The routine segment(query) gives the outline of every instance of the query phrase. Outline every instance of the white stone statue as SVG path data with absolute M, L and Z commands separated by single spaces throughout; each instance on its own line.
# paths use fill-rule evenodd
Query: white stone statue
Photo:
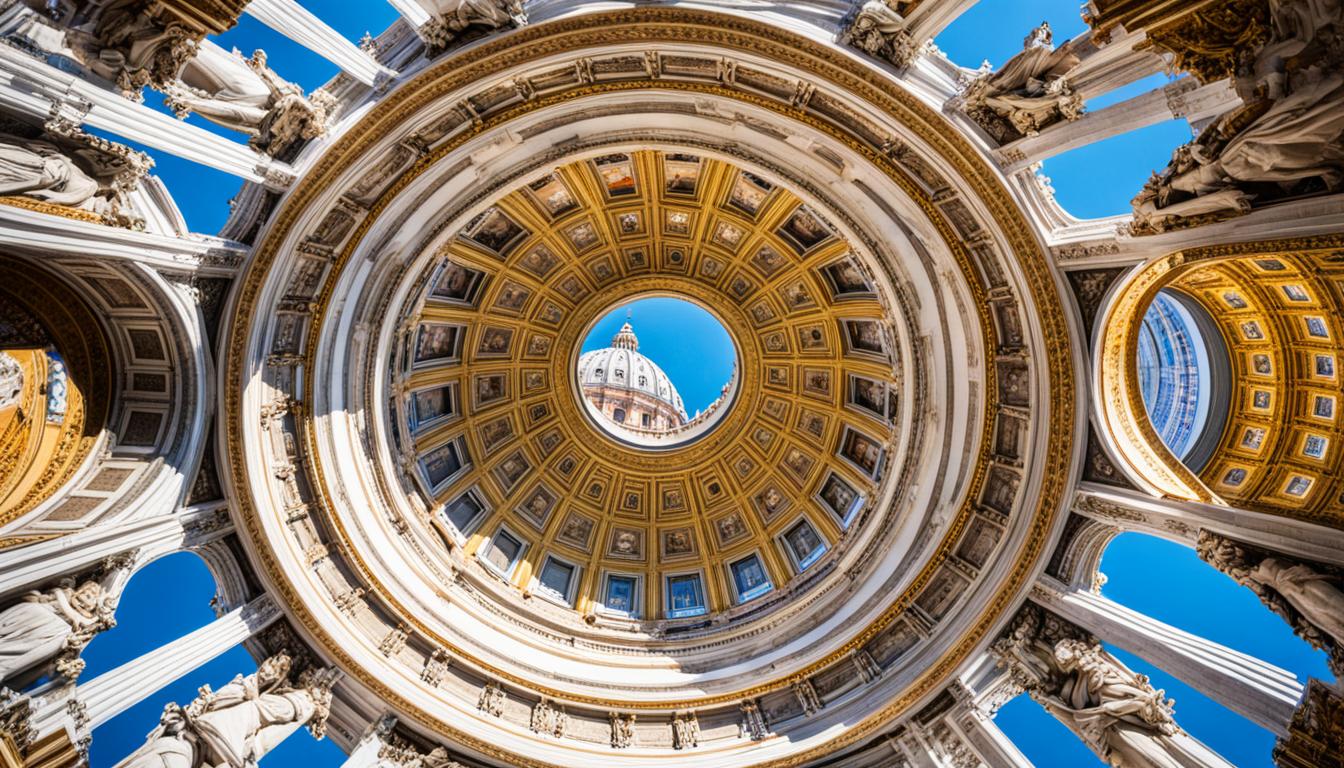
M 918 53 L 918 46 L 906 31 L 906 22 L 903 16 L 884 0 L 867 0 L 862 6 L 843 36 L 844 41 L 875 57 L 889 61 L 898 66 L 907 66 Z
M 1325 650 L 1331 655 L 1331 666 L 1338 671 L 1344 670 L 1344 594 L 1339 577 L 1320 571 L 1308 564 L 1273 555 L 1261 557 L 1254 556 L 1235 542 L 1207 531 L 1200 531 L 1197 549 L 1200 557 L 1258 595 L 1264 603 L 1292 625 L 1296 633 L 1314 646 Z
M 1044 22 L 1026 37 L 1023 50 L 1014 56 L 997 72 L 982 72 L 965 86 L 962 101 L 966 112 L 1002 143 L 1038 133 L 1042 128 L 1063 120 L 1075 120 L 1082 116 L 1084 109 L 1082 98 L 1072 89 L 1068 76 L 1081 62 L 1072 40 L 1057 48 L 1052 45 L 1053 35 L 1048 23 Z
M 118 764 L 117 768 L 197 768 L 200 752 L 199 743 L 187 720 L 185 713 L 176 703 L 169 703 L 165 708 L 158 727 L 148 735 L 146 744 Z
M 196 35 L 182 24 L 162 21 L 156 14 L 147 13 L 144 0 L 112 0 L 105 2 L 79 2 L 65 33 L 65 43 L 76 59 L 94 74 L 116 84 L 126 96 L 138 99 L 140 90 L 147 85 L 162 87 L 174 78 L 182 66 L 196 51 Z
M 5 352 L 0 352 L 0 411 L 18 404 L 22 395 L 25 377 L 22 366 L 16 358 Z
M 73 679 L 82 671 L 83 663 L 78 657 L 84 646 L 98 633 L 115 625 L 114 613 L 115 601 L 98 581 L 88 580 L 77 586 L 67 583 L 50 590 L 29 592 L 18 602 L 0 613 L 0 682 L 35 665 L 56 658 L 58 673 Z
M 45 141 L 24 141 L 16 137 L 0 136 L 0 195 L 20 195 L 60 205 L 80 207 L 92 202 L 101 190 L 101 185 L 78 166 L 73 159 L 61 152 L 55 145 Z
M 290 681 L 291 658 L 281 653 L 266 659 L 251 676 L 239 675 L 216 692 L 204 687 L 199 697 L 185 708 L 186 716 L 199 743 L 204 764 L 216 768 L 244 768 L 253 766 L 273 748 L 300 727 L 307 725 L 315 737 L 322 738 L 330 704 L 330 681 L 323 672 L 306 671 L 295 684 Z
M 435 0 L 432 19 L 420 28 L 419 33 L 425 41 L 431 55 L 436 55 L 445 50 L 460 34 L 469 29 L 491 30 L 509 26 L 522 26 L 527 22 L 521 0 Z
M 1192 142 L 1177 150 L 1167 168 L 1153 176 L 1134 200 L 1135 218 L 1131 229 L 1138 234 L 1166 231 L 1233 217 L 1248 212 L 1252 206 L 1283 198 L 1332 193 L 1344 187 L 1344 6 L 1333 0 L 1272 0 L 1270 7 L 1270 39 L 1258 50 L 1244 52 L 1234 83 L 1245 105 L 1220 117 Z
M 306 99 L 301 88 L 281 78 L 267 66 L 264 51 L 256 51 L 250 59 L 244 59 L 238 51 L 229 52 L 208 42 L 201 45 L 197 54 L 184 65 L 178 79 L 163 87 L 169 105 L 180 118 L 195 113 L 210 121 L 249 136 L 249 145 L 272 156 L 279 154 L 300 140 L 316 138 L 324 133 L 336 106 L 335 98 L 320 89 Z

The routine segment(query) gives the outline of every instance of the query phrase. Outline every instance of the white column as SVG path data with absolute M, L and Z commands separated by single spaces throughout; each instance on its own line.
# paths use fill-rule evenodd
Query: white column
M 971 708 L 969 711 L 955 720 L 966 739 L 974 748 L 984 762 L 992 768 L 1034 768 L 1034 764 L 1018 749 L 1012 741 L 994 722 L 991 716 L 977 708 Z
M 431 14 L 416 0 L 389 0 L 389 4 L 393 6 L 398 12 L 413 28 L 417 29 L 431 19 Z
M 1344 566 L 1344 530 L 1319 525 L 1286 517 L 1237 508 L 1186 501 L 1175 502 L 1151 497 L 1140 492 L 1085 482 L 1081 484 L 1073 507 L 1076 512 L 1128 530 L 1142 532 L 1194 546 L 1200 528 L 1255 546 L 1312 561 Z M 1123 513 L 1119 516 L 1108 513 L 1113 506 Z
M 369 55 L 294 0 L 254 0 L 244 9 L 247 13 L 271 28 L 326 59 L 357 80 L 371 86 L 391 77 L 394 73 L 381 65 Z
M 140 263 L 160 271 L 216 277 L 233 277 L 247 255 L 247 248 L 240 244 L 207 236 L 175 237 L 107 226 L 10 206 L 0 206 L 0 246 L 18 250 L 39 249 L 44 252 L 89 256 Z
M 292 168 L 264 156 L 246 146 L 127 99 L 116 93 L 60 70 L 8 46 L 0 46 L 0 109 L 45 120 L 55 106 L 72 119 L 94 128 L 107 131 L 148 146 L 252 181 L 277 183 L 277 177 L 293 178 Z
M 144 562 L 158 555 L 196 545 L 225 535 L 232 529 L 226 508 L 211 506 L 188 512 L 94 526 L 63 536 L 32 544 L 0 551 L 0 597 L 9 597 L 15 593 L 47 583 L 61 576 L 81 571 L 110 556 L 139 550 L 138 561 Z
M 1115 30 L 1106 44 L 1097 47 L 1091 38 L 1092 31 L 1085 32 L 1081 37 L 1086 37 L 1085 53 L 1078 66 L 1069 74 L 1068 79 L 1074 89 L 1085 101 L 1164 70 L 1166 61 L 1151 48 L 1135 50 L 1137 45 L 1147 39 L 1143 31 L 1121 35 L 1119 30 Z
M 1087 630 L 1105 642 L 1124 648 L 1176 677 L 1217 701 L 1280 736 L 1286 735 L 1288 725 L 1304 689 L 1294 674 L 1248 655 L 1166 624 L 1092 592 L 1068 589 L 1046 576 L 1033 591 L 1032 598 L 1051 611 Z
M 907 19 L 908 24 L 907 31 L 914 40 L 921 43 L 936 37 L 960 16 L 976 4 L 979 0 L 923 0 L 910 13 Z M 975 67 L 980 62 L 964 62 Z
M 1028 136 L 1009 143 L 993 151 L 1005 173 L 1015 172 L 1034 163 L 1065 152 L 1176 117 L 1184 117 L 1193 125 L 1211 116 L 1223 113 L 1241 102 L 1230 82 L 1226 80 L 1200 87 L 1192 77 L 1186 77 L 1147 93 L 1084 115 L 1078 120 L 1055 123 L 1034 136 Z
M 205 626 L 162 647 L 149 652 L 78 687 L 77 695 L 87 708 L 89 730 L 97 728 L 177 679 L 249 638 L 276 620 L 281 614 L 269 594 L 263 594 L 246 605 L 233 610 Z

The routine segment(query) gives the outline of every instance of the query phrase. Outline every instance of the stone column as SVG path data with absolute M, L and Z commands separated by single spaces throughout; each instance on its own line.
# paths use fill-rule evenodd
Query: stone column
M 908 13 L 908 34 L 921 44 L 936 37 L 956 20 L 961 15 L 974 6 L 979 0 L 922 0 Z
M 1029 603 L 1017 615 L 1006 633 L 992 645 L 992 652 L 1017 683 L 1109 765 L 1127 768 L 1233 768 L 1230 764 L 1176 725 L 1172 703 L 1161 690 L 1154 690 L 1145 676 L 1134 673 L 1102 648 L 1098 639 L 1065 619 Z
M 412 28 L 417 29 L 430 20 L 432 14 L 417 0 L 389 0 L 389 2 L 407 22 Z
M 1032 592 L 1033 599 L 1053 612 L 1094 634 L 1103 641 L 1126 649 L 1180 679 L 1215 700 L 1280 736 L 1284 735 L 1304 688 L 1293 673 L 1139 613 L 1092 592 L 1066 588 L 1046 576 Z
M 1183 117 L 1193 125 L 1235 107 L 1240 101 L 1229 80 L 1202 86 L 1188 76 L 1150 92 L 1081 116 L 1075 120 L 1055 123 L 1036 134 L 1007 143 L 993 152 L 1008 174 L 1053 156 L 1112 137 L 1178 117 Z
M 369 55 L 294 0 L 253 0 L 244 11 L 271 28 L 326 59 L 357 80 L 371 86 L 391 78 L 395 73 L 381 65 Z
M 173 681 L 251 637 L 279 618 L 279 609 L 267 593 L 229 612 L 207 625 L 162 647 L 148 652 L 78 687 L 77 695 L 85 704 L 89 720 L 88 728 L 93 729 L 109 721 Z
M 9 46 L 0 46 L 0 108 L 44 121 L 55 112 L 73 122 L 109 132 L 185 159 L 253 181 L 266 182 L 274 186 L 285 186 L 294 177 L 290 166 L 263 156 L 244 145 L 125 98 L 118 93 L 56 68 Z

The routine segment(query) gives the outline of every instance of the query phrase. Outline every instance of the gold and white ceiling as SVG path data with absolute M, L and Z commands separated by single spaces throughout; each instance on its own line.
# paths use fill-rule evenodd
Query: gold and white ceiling
M 801 764 L 867 739 L 937 690 L 1004 624 L 1060 521 L 1077 411 L 1065 313 L 1035 237 L 1001 183 L 951 125 L 902 89 L 884 85 L 841 49 L 739 17 L 650 6 L 532 25 L 440 60 L 349 121 L 281 203 L 233 300 L 238 325 L 226 351 L 229 482 L 245 545 L 304 636 L 346 673 L 342 685 L 479 759 L 505 765 L 643 765 L 690 748 L 705 766 Z M 714 427 L 679 445 L 654 451 L 613 440 L 587 416 L 572 374 L 587 329 L 616 305 L 646 295 L 682 296 L 713 312 L 732 336 L 739 358 L 737 393 Z M 690 574 L 701 579 L 704 611 L 682 612 L 668 585 Z M 742 596 L 730 568 L 755 556 L 771 588 Z M 566 715 L 564 727 L 538 734 L 532 712 L 542 702 Z M 563 595 L 537 584 L 548 561 L 571 569 Z M 630 579 L 632 612 L 611 610 L 612 576 Z M 612 748 L 613 718 L 633 717 L 634 747 Z M 695 746 L 673 740 L 688 718 L 699 725 Z M 767 733 L 740 728 L 748 712 L 762 713 Z

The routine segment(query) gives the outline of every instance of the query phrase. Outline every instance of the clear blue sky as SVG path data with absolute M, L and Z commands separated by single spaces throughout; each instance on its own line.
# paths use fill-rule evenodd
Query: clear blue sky
M 1102 593 L 1132 608 L 1282 666 L 1300 675 L 1330 679 L 1321 653 L 1310 650 L 1248 592 L 1201 562 L 1189 548 L 1129 533 L 1108 548 L 1101 569 L 1110 577 Z M 118 627 L 95 639 L 86 651 L 86 680 L 213 620 L 209 602 L 216 590 L 206 568 L 193 554 L 178 554 L 152 564 L 134 577 L 118 610 Z M 1189 138 L 1189 129 L 1179 119 L 1066 153 L 1044 163 L 1062 205 L 1080 218 L 1121 214 L 1151 171 L 1164 166 L 1173 148 Z M 636 306 L 633 321 L 644 351 L 671 375 L 691 412 L 715 398 L 731 367 L 727 336 L 707 314 L 660 300 Z M 1049 19 L 1059 42 L 1083 30 L 1076 0 L 984 0 L 950 26 L 935 42 L 956 62 L 974 67 L 985 57 L 997 66 L 1019 50 L 1029 28 Z M 1119 655 L 1175 698 L 1178 722 L 1241 768 L 1269 768 L 1272 736 L 1141 661 L 1114 648 Z M 256 665 L 240 646 L 185 676 L 97 730 L 90 755 L 93 768 L 110 767 L 144 741 L 167 701 L 188 702 L 201 684 L 222 685 L 238 672 L 251 673 Z M 173 192 L 192 230 L 216 233 L 228 216 L 228 201 L 240 187 L 235 178 L 154 151 L 156 172 Z M 1101 765 L 1073 736 L 1025 696 L 1005 705 L 997 721 L 1039 768 L 1082 768 Z M 311 90 L 337 73 L 333 66 L 246 16 L 236 28 L 216 40 L 222 47 L 265 48 L 273 69 Z M 379 32 L 396 17 L 390 5 L 381 1 L 304 0 L 304 4 L 354 42 L 367 30 Z M 299 732 L 261 762 L 266 768 L 339 766 L 344 756 L 327 740 L 317 742 Z M 626 316 L 623 307 L 599 323 L 585 349 L 605 346 Z M 1166 82 L 1159 75 L 1088 105 L 1093 111 Z M 161 109 L 161 97 L 148 92 L 146 103 Z M 194 117 L 189 121 L 219 133 L 228 133 Z
M 627 314 L 640 344 L 639 351 L 661 367 L 681 394 L 688 416 L 705 408 L 716 399 L 731 376 L 736 354 L 730 336 L 714 316 L 697 305 L 681 299 L 658 297 L 638 300 L 613 309 L 596 324 L 586 338 L 582 348 L 584 352 L 609 346 L 612 338 L 627 320 Z

